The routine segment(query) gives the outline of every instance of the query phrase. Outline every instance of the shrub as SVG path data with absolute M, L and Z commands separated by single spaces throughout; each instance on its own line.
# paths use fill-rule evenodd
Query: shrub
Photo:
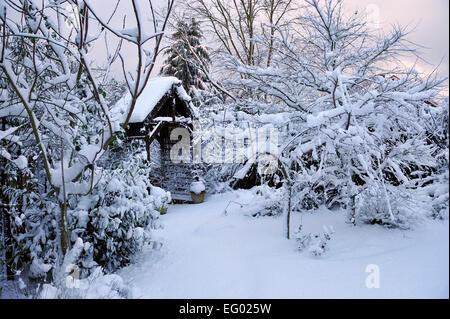
M 135 253 L 140 251 L 146 243 L 152 241 L 151 230 L 159 227 L 159 215 L 165 213 L 167 209 L 167 205 L 170 200 L 170 194 L 161 189 L 150 184 L 148 177 L 149 173 L 149 168 L 141 163 L 138 158 L 133 157 L 132 159 L 119 165 L 116 169 L 105 169 L 101 180 L 90 196 L 84 196 L 74 209 L 70 211 L 70 221 L 72 241 L 74 242 L 80 237 L 84 243 L 84 252 L 80 255 L 81 269 L 88 270 L 99 264 L 107 271 L 113 271 L 130 263 L 131 259 Z

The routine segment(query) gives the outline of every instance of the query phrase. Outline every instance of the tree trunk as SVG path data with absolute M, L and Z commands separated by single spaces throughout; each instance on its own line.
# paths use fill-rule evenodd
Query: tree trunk
M 12 243 L 12 239 L 11 222 L 9 210 L 9 198 L 5 191 L 8 184 L 8 177 L 6 173 L 6 159 L 2 157 L 1 162 L 1 180 L 0 184 L 1 204 L 1 210 L 3 229 L 4 242 L 5 246 L 5 250 L 6 270 L 7 280 L 14 280 L 14 274 L 13 270 L 11 266 L 13 257 Z M 4 117 L 2 120 L 2 131 L 6 130 L 6 120 Z M 3 146 L 7 147 L 5 141 L 2 141 Z
M 350 169 L 349 172 L 349 177 L 347 185 L 347 195 L 348 199 L 347 206 L 347 216 L 348 222 L 349 222 L 354 225 L 356 225 L 356 194 L 354 194 L 352 178 L 352 173 L 353 173 Z
M 66 254 L 70 247 L 70 239 L 67 222 L 67 206 L 65 202 L 59 202 L 60 210 L 61 214 L 59 223 L 60 227 L 60 237 L 61 249 L 63 256 Z
M 67 218 L 67 202 L 65 184 L 64 160 L 63 145 L 63 140 L 61 137 L 61 171 L 62 185 L 61 189 L 57 192 L 61 215 L 60 218 L 60 234 L 61 248 L 63 256 L 64 256 L 70 248 L 70 237 Z M 62 197 L 62 201 L 59 196 L 59 191 L 62 191 L 63 199 Z
M 151 132 L 150 128 L 148 124 L 144 124 L 145 126 L 145 146 L 147 158 L 147 160 L 150 166 L 151 158 L 151 149 L 150 136 Z
M 288 192 L 288 205 L 286 221 L 287 233 L 287 239 L 290 239 L 290 220 L 292 205 L 292 185 L 290 184 L 287 186 L 289 187 Z
M 12 269 L 12 261 L 13 257 L 12 248 L 12 238 L 11 229 L 10 216 L 8 211 L 6 202 L 4 202 L 4 195 L 1 201 L 5 204 L 2 205 L 3 227 L 3 232 L 5 248 L 5 259 L 7 280 L 14 280 L 14 273 Z

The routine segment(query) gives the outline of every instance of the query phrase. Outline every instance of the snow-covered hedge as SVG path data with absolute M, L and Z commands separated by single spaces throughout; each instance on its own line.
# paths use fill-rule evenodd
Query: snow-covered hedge
M 275 216 L 281 214 L 283 210 L 284 201 L 283 200 L 283 189 L 278 189 L 272 188 L 266 185 L 260 185 L 252 188 L 251 190 L 255 197 L 255 201 L 252 205 L 254 211 L 253 216 Z
M 428 195 L 432 197 L 432 206 L 431 217 L 439 219 L 448 219 L 449 211 L 449 174 L 448 170 L 438 176 L 437 181 L 433 184 L 427 187 Z
M 140 251 L 145 244 L 152 241 L 151 230 L 159 227 L 158 216 L 167 210 L 167 205 L 170 200 L 170 194 L 161 189 L 150 184 L 148 177 L 150 173 L 149 169 L 137 155 L 129 160 L 122 162 L 119 166 L 103 169 L 102 177 L 90 195 L 70 199 L 72 209 L 69 210 L 69 227 L 73 247 L 79 238 L 84 243 L 75 263 L 80 269 L 82 279 L 92 274 L 99 265 L 107 272 L 113 271 L 129 263 L 136 252 Z M 14 239 L 6 248 L 4 240 L 0 244 L 2 252 L 9 252 L 13 259 L 6 261 L 14 271 L 22 276 L 49 282 L 55 279 L 57 265 L 61 262 L 58 249 L 58 225 L 60 209 L 52 196 L 33 191 L 37 188 L 35 179 L 29 179 L 27 183 L 28 191 L 10 191 L 11 203 L 21 203 L 21 205 L 11 205 L 11 229 Z
M 10 205 L 8 212 L 10 216 L 10 222 L 11 240 L 7 243 L 6 238 L 1 238 L 0 247 L 5 262 L 15 274 L 25 273 L 31 278 L 42 278 L 47 279 L 51 278 L 52 274 L 51 270 L 58 261 L 58 242 L 57 235 L 59 206 L 50 198 L 52 196 L 47 193 L 38 191 L 38 184 L 37 179 L 24 174 L 25 178 L 24 189 L 17 189 L 15 184 L 19 178 L 17 175 L 11 174 L 9 177 L 9 186 L 2 189 L 8 194 Z
M 76 208 L 70 211 L 70 223 L 72 242 L 80 238 L 84 241 L 84 251 L 81 255 L 81 263 L 80 268 L 89 269 L 98 264 L 108 271 L 113 271 L 129 263 L 134 254 L 142 249 L 145 244 L 152 240 L 151 230 L 159 227 L 158 218 L 161 212 L 165 212 L 170 201 L 170 194 L 161 189 L 150 184 L 148 177 L 149 169 L 138 160 L 133 158 L 114 169 L 106 169 L 100 182 L 90 196 L 85 196 L 81 199 Z
M 39 285 L 36 290 L 38 298 L 45 299 L 57 299 L 55 298 L 71 299 L 75 298 L 116 299 L 128 298 L 132 297 L 131 289 L 127 286 L 119 275 L 115 274 L 105 274 L 103 268 L 98 266 L 93 269 L 90 275 L 85 278 L 80 278 L 80 269 L 76 264 L 85 250 L 86 245 L 81 238 L 78 237 L 71 250 L 67 253 L 61 266 L 57 266 L 54 272 L 55 277 L 51 284 L 47 284 Z
M 355 218 L 357 222 L 372 224 L 380 224 L 389 227 L 396 227 L 406 229 L 410 228 L 416 223 L 424 218 L 426 213 L 430 208 L 429 201 L 423 199 L 424 194 L 420 189 L 416 190 L 408 189 L 402 186 L 382 185 L 376 185 L 374 182 L 356 197 L 356 211 Z

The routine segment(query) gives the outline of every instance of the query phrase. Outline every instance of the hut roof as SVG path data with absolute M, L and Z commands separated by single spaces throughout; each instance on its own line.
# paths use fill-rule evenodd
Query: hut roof
M 137 100 L 136 104 L 130 119 L 129 123 L 138 123 L 143 122 L 159 103 L 164 96 L 172 91 L 174 92 L 181 101 L 184 101 L 192 116 L 197 117 L 197 112 L 191 102 L 191 97 L 186 92 L 181 84 L 182 82 L 175 77 L 151 77 L 148 81 L 143 91 Z M 128 91 L 125 96 L 120 99 L 112 108 L 112 113 L 121 120 L 125 120 L 131 100 L 131 95 Z

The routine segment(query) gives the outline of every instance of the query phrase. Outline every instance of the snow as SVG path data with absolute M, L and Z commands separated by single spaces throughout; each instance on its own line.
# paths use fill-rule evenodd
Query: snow
M 12 160 L 12 162 L 16 164 L 19 169 L 23 169 L 27 167 L 28 166 L 28 162 L 26 157 L 22 155 L 21 155 L 16 159 Z
M 43 288 L 40 294 L 40 298 L 43 299 L 53 299 L 57 298 L 59 292 L 57 288 L 49 284 L 45 284 L 44 283 Z
M 248 159 L 244 166 L 237 171 L 234 175 L 233 178 L 237 179 L 238 180 L 243 179 L 246 175 L 250 169 L 251 167 L 255 162 L 254 158 L 249 160 Z
M 205 186 L 203 182 L 199 181 L 194 181 L 196 182 L 192 182 L 190 186 L 190 192 L 192 192 L 196 194 L 199 194 L 205 191 Z
M 80 297 L 87 299 L 116 299 L 123 298 L 122 294 L 126 294 L 126 288 L 123 284 L 122 279 L 118 276 L 113 274 L 105 275 L 98 275 L 94 273 L 89 280 L 80 280 Z M 98 271 L 102 268 L 97 268 Z
M 180 98 L 189 102 L 191 99 L 184 90 L 181 85 L 181 81 L 175 77 L 151 77 L 148 81 L 144 89 L 138 98 L 136 104 L 129 122 L 132 123 L 138 123 L 144 121 L 146 117 L 150 114 L 156 105 L 167 92 L 175 85 L 176 87 L 176 91 Z M 112 111 L 114 113 L 123 121 L 125 118 L 129 109 L 131 99 L 131 95 L 128 91 L 125 96 L 117 102 Z
M 0 140 L 1 140 L 9 135 L 10 135 L 16 131 L 19 127 L 12 127 L 4 131 L 2 130 L 0 130 Z
M 42 289 L 39 294 L 38 299 L 57 299 L 61 298 L 68 299 L 117 299 L 126 298 L 129 294 L 125 285 L 124 285 L 121 277 L 114 274 L 104 275 L 101 267 L 97 267 L 88 278 L 79 280 L 78 279 L 67 281 L 67 279 L 72 277 L 66 277 L 62 287 L 57 287 L 51 284 L 43 284 Z
M 48 272 L 52 267 L 50 264 L 40 263 L 35 259 L 33 259 L 33 260 L 30 267 L 30 271 L 32 275 L 37 277 L 38 276 Z
M 76 213 L 77 221 L 77 226 L 80 228 L 86 228 L 89 221 L 89 218 L 88 211 L 84 210 L 81 210 Z
M 321 257 L 314 257 L 307 251 L 298 252 L 295 239 L 288 240 L 284 238 L 284 217 L 266 217 L 256 218 L 248 216 L 255 211 L 255 199 L 250 191 L 243 190 L 208 197 L 204 203 L 193 205 L 173 205 L 169 207 L 168 213 L 160 217 L 166 228 L 157 231 L 165 241 L 161 249 L 157 251 L 149 248 L 138 258 L 136 263 L 117 272 L 126 283 L 133 286 L 133 297 L 138 298 L 449 298 L 449 221 L 428 221 L 411 230 L 387 229 L 377 225 L 353 226 L 345 223 L 344 212 L 323 209 L 311 214 L 294 214 L 292 221 L 294 231 L 302 220 L 304 232 L 321 232 L 324 226 L 334 230 L 328 249 Z M 366 288 L 366 281 L 371 265 L 378 265 L 380 276 L 380 288 Z M 227 216 L 223 211 L 229 203 Z M 238 203 L 245 204 L 242 209 Z

